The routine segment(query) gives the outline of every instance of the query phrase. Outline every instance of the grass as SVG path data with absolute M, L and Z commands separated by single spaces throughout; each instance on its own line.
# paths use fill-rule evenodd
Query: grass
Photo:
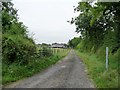
M 118 88 L 118 67 L 117 54 L 113 55 L 109 55 L 109 66 L 108 71 L 106 70 L 105 65 L 105 57 L 96 55 L 97 54 L 83 53 L 76 50 L 77 55 L 82 59 L 83 63 L 85 63 L 85 64 L 87 68 L 87 72 L 90 78 L 92 79 L 95 86 L 95 87 L 100 88 Z
M 2 66 L 2 70 L 3 68 L 2 73 L 2 77 L 3 75 L 2 80 L 2 84 L 4 85 L 8 84 L 12 82 L 15 82 L 16 81 L 24 78 L 27 77 L 34 75 L 34 74 L 39 72 L 45 69 L 54 64 L 58 61 L 60 60 L 67 55 L 68 51 L 69 50 L 64 50 L 64 52 L 58 52 L 53 55 L 49 57 L 36 58 L 30 61 L 31 62 L 27 65 L 19 65 L 18 63 L 14 63 L 10 65 L 4 64 Z

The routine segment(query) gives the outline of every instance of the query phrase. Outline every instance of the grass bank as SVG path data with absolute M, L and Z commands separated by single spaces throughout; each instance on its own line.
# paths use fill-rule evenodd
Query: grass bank
M 118 54 L 119 53 L 117 53 L 113 55 L 109 55 L 109 66 L 108 71 L 106 70 L 105 65 L 105 57 L 104 55 L 102 56 L 91 53 L 84 53 L 76 50 L 77 55 L 81 58 L 84 64 L 86 65 L 87 71 L 88 74 L 93 81 L 95 86 L 98 88 L 117 88 L 118 86 L 118 57 L 117 59 Z
M 62 59 L 62 58 L 66 56 L 69 50 L 64 50 L 64 52 L 60 52 L 54 53 L 55 54 L 49 57 L 35 58 L 33 60 L 32 59 L 28 65 L 19 65 L 18 63 L 14 63 L 9 65 L 5 64 L 2 65 L 2 84 L 4 85 L 8 84 L 12 82 L 14 82 L 21 79 L 34 75 L 34 74 L 39 72 L 45 69 L 54 64 L 58 61 Z

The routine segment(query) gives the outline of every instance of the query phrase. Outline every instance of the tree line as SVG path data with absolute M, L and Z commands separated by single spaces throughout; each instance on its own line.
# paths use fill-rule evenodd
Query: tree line
M 88 73 L 94 82 L 97 88 L 107 88 L 105 87 L 114 88 L 112 87 L 117 88 L 119 87 L 119 82 L 118 84 L 120 72 L 120 65 L 119 67 L 120 61 L 120 2 L 97 2 L 93 4 L 92 2 L 79 2 L 77 7 L 74 8 L 75 12 L 77 12 L 80 14 L 76 17 L 72 18 L 72 20 L 68 23 L 75 24 L 76 28 L 76 32 L 80 34 L 80 37 L 76 37 L 68 41 L 69 46 L 75 48 L 76 53 L 78 54 L 85 64 L 87 68 L 88 72 Z M 109 49 L 108 56 L 108 69 L 107 71 L 105 67 L 106 59 L 106 47 L 110 48 Z
M 27 77 L 31 76 L 36 73 L 39 72 L 48 67 L 51 65 L 55 64 L 55 63 L 66 55 L 68 51 L 67 50 L 61 51 L 63 52 L 52 53 L 53 50 L 50 48 L 48 44 L 44 44 L 44 43 L 40 45 L 36 44 L 35 43 L 33 39 L 34 38 L 29 37 L 28 32 L 28 28 L 22 23 L 24 22 L 20 22 L 19 19 L 17 12 L 18 10 L 13 7 L 15 5 L 11 2 L 2 2 L 2 10 L 0 15 L 0 17 L 2 13 L 2 15 L 1 20 L 2 18 L 2 22 L 0 22 L 0 28 L 2 28 L 2 84 L 4 85 L 8 83 L 16 81 L 24 78 Z
M 19 19 L 18 16 L 17 11 L 14 7 L 13 9 L 13 3 L 9 2 L 2 2 L 2 48 L 3 62 L 7 62 L 11 63 L 13 62 L 17 62 L 17 61 L 21 63 L 28 63 L 29 58 L 33 56 L 35 52 L 36 48 L 35 43 L 32 38 L 28 37 L 27 31 L 27 27 L 22 23 L 24 22 L 19 22 L 18 19 Z
M 40 58 L 41 57 L 41 53 L 39 50 L 38 52 L 38 48 L 33 39 L 34 38 L 29 37 L 28 32 L 28 28 L 23 24 L 24 23 L 19 21 L 18 13 L 17 15 L 18 10 L 12 6 L 14 6 L 15 5 L 11 2 L 2 2 L 2 59 L 3 63 L 9 64 L 8 65 L 13 63 L 17 63 L 23 65 L 21 64 L 25 64 L 27 65 L 32 59 L 38 57 L 36 58 Z M 50 50 L 47 45 L 42 45 L 42 50 L 44 50 L 45 51 L 44 56 L 48 56 L 52 55 Z
M 75 46 L 79 48 L 82 51 L 91 51 L 91 50 L 95 52 L 100 48 L 102 48 L 109 47 L 110 51 L 110 53 L 114 54 L 114 53 L 118 51 L 120 47 L 120 2 L 97 2 L 93 4 L 93 2 L 79 2 L 77 7 L 75 7 L 73 11 L 81 13 L 76 17 L 72 18 L 72 20 L 68 22 L 72 23 L 70 24 L 75 24 L 76 28 L 76 32 L 80 34 L 80 38 L 81 37 L 78 41 L 79 43 L 76 44 L 76 40 L 75 38 L 69 41 L 69 45 L 71 45 L 71 42 L 73 42 L 75 43 L 71 46 L 75 47 Z M 80 42 L 79 41 L 80 40 Z

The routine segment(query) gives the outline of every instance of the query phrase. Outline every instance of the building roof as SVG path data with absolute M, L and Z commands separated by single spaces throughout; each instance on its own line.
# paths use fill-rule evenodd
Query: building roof
M 62 44 L 54 43 L 50 46 L 53 48 L 65 48 L 66 47 L 65 44 L 61 43 Z

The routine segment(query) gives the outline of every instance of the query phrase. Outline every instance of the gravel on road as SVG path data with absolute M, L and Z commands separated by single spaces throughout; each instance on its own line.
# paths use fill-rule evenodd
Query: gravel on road
M 85 66 L 81 60 L 79 58 L 74 51 L 75 50 L 71 50 L 66 57 L 61 60 L 47 69 L 41 72 L 30 77 L 19 81 L 11 84 L 5 87 L 6 88 L 94 88 L 94 86 L 90 79 L 88 77 L 87 73 L 85 71 Z

